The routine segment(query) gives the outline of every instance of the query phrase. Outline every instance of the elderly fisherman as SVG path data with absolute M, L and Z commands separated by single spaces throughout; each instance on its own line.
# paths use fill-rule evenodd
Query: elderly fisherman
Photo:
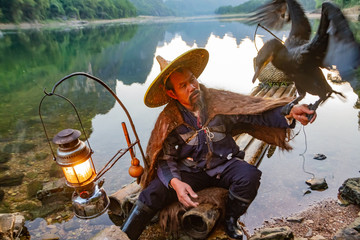
M 155 213 L 174 201 L 180 201 L 187 209 L 198 206 L 196 191 L 211 187 L 221 187 L 229 190 L 226 206 L 225 219 L 225 230 L 230 238 L 242 239 L 242 232 L 237 227 L 237 220 L 247 209 L 256 196 L 260 183 L 261 171 L 243 160 L 245 153 L 239 149 L 233 138 L 237 134 L 246 132 L 257 138 L 286 150 L 292 149 L 287 142 L 291 130 L 294 126 L 297 119 L 304 125 L 308 124 L 307 114 L 315 114 L 304 105 L 295 105 L 287 116 L 281 115 L 282 106 L 286 105 L 291 99 L 267 99 L 243 95 L 227 91 L 208 88 L 198 82 L 198 78 L 207 64 L 209 56 L 207 50 L 199 48 L 188 51 L 171 62 L 165 60 L 159 56 L 157 57 L 162 71 L 156 78 L 147 90 L 144 100 L 147 107 L 157 107 L 167 104 L 158 117 L 147 147 L 147 159 L 150 165 L 141 179 L 143 187 L 138 200 L 122 227 L 123 231 L 133 240 L 138 238 Z

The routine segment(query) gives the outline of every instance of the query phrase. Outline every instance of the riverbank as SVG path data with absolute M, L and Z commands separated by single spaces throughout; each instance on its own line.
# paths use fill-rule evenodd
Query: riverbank
M 208 15 L 188 17 L 174 17 L 172 16 L 168 17 L 146 16 L 141 16 L 130 18 L 126 18 L 107 20 L 74 20 L 62 21 L 40 22 L 35 22 L 31 23 L 27 22 L 17 24 L 11 23 L 5 24 L 0 22 L 0 30 L 31 29 L 49 29 L 66 27 L 71 28 L 75 28 L 82 27 L 90 25 L 113 24 L 142 24 L 161 23 L 184 22 L 211 21 L 211 19 L 226 21 L 237 21 L 246 20 L 247 14 L 230 14 L 228 15 Z M 346 15 L 349 20 L 354 21 L 358 20 L 358 17 L 360 13 L 360 7 L 355 7 L 345 11 Z M 307 13 L 308 18 L 320 18 L 320 12 L 313 12 L 311 13 Z
M 62 21 L 40 22 L 28 23 L 28 22 L 16 24 L 11 23 L 7 24 L 0 23 L 0 30 L 26 29 L 41 29 L 45 28 L 48 29 L 66 27 L 82 27 L 90 25 L 113 24 L 144 24 L 161 23 L 184 22 L 192 22 L 205 21 L 218 20 L 220 19 L 226 21 L 245 20 L 247 15 L 245 14 L 233 14 L 229 15 L 209 15 L 186 17 L 177 17 L 171 16 L 167 17 L 147 16 L 141 16 L 130 18 L 126 18 L 107 20 L 74 20 Z
M 326 199 L 314 204 L 304 211 L 297 213 L 293 213 L 287 216 L 265 220 L 262 226 L 254 231 L 266 228 L 281 227 L 288 226 L 293 232 L 294 236 L 298 238 L 311 239 L 316 236 L 320 236 L 324 237 L 316 239 L 332 239 L 338 231 L 350 225 L 355 219 L 360 217 L 360 206 L 355 205 L 341 206 L 336 199 Z

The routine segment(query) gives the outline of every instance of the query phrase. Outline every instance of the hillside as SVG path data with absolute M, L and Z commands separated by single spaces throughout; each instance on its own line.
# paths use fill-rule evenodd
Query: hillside
M 165 0 L 164 4 L 170 9 L 171 9 L 175 12 L 177 16 L 186 16 L 205 15 L 214 14 L 216 9 L 220 7 L 221 6 L 227 5 L 234 6 L 241 4 L 247 1 L 248 0 L 220 0 L 222 1 L 216 0 L 195 0 L 197 1 L 191 0 Z
M 239 5 L 235 6 L 230 6 L 224 5 L 216 9 L 215 13 L 218 14 L 224 14 L 243 13 L 248 13 L 254 11 L 260 6 L 269 1 L 270 0 L 250 0 L 252 1 L 247 1 Z M 305 10 L 311 10 L 315 9 L 316 5 L 316 1 L 314 0 L 299 0 Z
M 131 3 L 136 7 L 138 15 L 157 16 L 171 16 L 175 15 L 175 12 L 167 7 L 163 2 L 162 0 L 130 0 Z

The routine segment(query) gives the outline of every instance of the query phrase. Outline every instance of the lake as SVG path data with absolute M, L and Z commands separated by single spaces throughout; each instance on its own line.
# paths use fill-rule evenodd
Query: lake
M 40 239 L 43 232 L 53 232 L 65 239 L 88 239 L 102 229 L 113 224 L 107 214 L 91 220 L 81 220 L 76 218 L 53 215 L 39 217 L 35 213 L 41 206 L 30 187 L 58 179 L 49 147 L 38 114 L 38 108 L 45 89 L 48 93 L 57 81 L 72 72 L 87 72 L 101 79 L 114 90 L 131 115 L 144 150 L 158 114 L 163 108 L 149 109 L 143 103 L 144 93 L 161 69 L 155 58 L 158 54 L 168 60 L 172 60 L 187 50 L 197 47 L 206 48 L 210 54 L 209 64 L 198 80 L 207 86 L 247 94 L 259 83 L 251 83 L 253 73 L 253 59 L 257 53 L 254 41 L 255 27 L 235 19 L 210 17 L 180 22 L 173 22 L 130 24 L 112 23 L 100 25 L 81 26 L 74 28 L 19 30 L 4 30 L 0 42 L 0 117 L 1 176 L 20 175 L 21 184 L 0 187 L 5 196 L 0 205 L 1 212 L 29 211 L 26 226 L 32 239 Z M 290 152 L 277 151 L 269 158 L 265 156 L 259 168 L 264 173 L 258 195 L 242 220 L 251 232 L 266 219 L 283 216 L 303 210 L 312 204 L 326 198 L 336 198 L 338 189 L 347 178 L 359 177 L 360 131 L 359 89 L 354 89 L 348 84 L 331 84 L 334 90 L 342 92 L 346 97 L 344 101 L 335 96 L 319 107 L 317 120 L 303 129 L 298 124 L 294 131 L 299 134 L 290 142 L 294 149 Z M 124 113 L 113 97 L 100 85 L 88 79 L 77 77 L 68 80 L 57 88 L 57 92 L 69 98 L 76 105 L 93 151 L 93 159 L 98 172 L 119 149 L 127 147 L 120 122 L 128 122 Z M 42 112 L 46 128 L 51 138 L 62 129 L 69 128 L 79 129 L 79 123 L 71 106 L 62 99 L 51 97 L 43 103 Z M 128 153 L 105 174 L 105 190 L 110 195 L 126 184 L 134 180 L 127 174 L 131 159 Z M 329 188 L 324 191 L 313 191 L 309 194 L 303 194 L 309 188 L 304 182 L 312 177 L 311 173 L 320 178 L 325 178 Z M 265 31 L 259 28 L 256 38 L 256 45 L 259 50 L 263 43 L 273 37 Z M 324 153 L 328 157 L 322 161 L 312 159 L 315 153 Z M 288 29 L 273 32 L 279 37 L 284 39 L 288 33 Z M 301 103 L 312 103 L 318 98 L 308 95 Z M 312 25 L 317 26 L 319 21 L 313 20 Z M 137 157 L 141 158 L 140 151 L 136 149 Z M 135 139 L 130 129 L 130 139 Z

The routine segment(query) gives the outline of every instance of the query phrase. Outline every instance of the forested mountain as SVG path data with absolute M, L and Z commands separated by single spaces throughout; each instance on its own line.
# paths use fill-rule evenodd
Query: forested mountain
M 215 10 L 221 6 L 228 5 L 233 6 L 238 5 L 245 2 L 247 0 L 164 0 L 164 4 L 169 8 L 175 12 L 177 16 L 190 16 L 199 15 L 214 14 Z
M 239 13 L 247 13 L 251 12 L 255 10 L 260 6 L 269 1 L 270 0 L 251 0 L 237 6 L 223 6 L 218 8 L 215 12 L 218 14 L 222 14 Z M 298 0 L 302 5 L 305 10 L 311 10 L 315 9 L 316 4 L 315 0 Z
M 242 13 L 248 13 L 253 11 L 263 4 L 269 1 L 270 0 L 250 0 L 242 4 L 236 6 L 224 5 L 218 8 L 215 12 L 218 14 Z M 315 9 L 317 8 L 321 8 L 321 4 L 326 0 L 298 0 L 306 11 L 310 11 Z M 358 0 L 333 0 L 333 3 L 334 2 L 342 8 L 351 7 L 356 5 L 360 5 L 360 1 Z
M 63 19 L 65 20 L 70 18 L 77 19 L 112 19 L 136 16 L 136 7 L 128 0 L 0 0 L 0 23 L 15 22 L 15 23 L 22 22 L 27 22 L 40 21 L 50 19 Z
M 130 0 L 134 5 L 137 9 L 138 16 L 139 15 L 158 16 L 168 16 L 175 15 L 175 12 L 167 7 L 163 2 L 163 0 Z

